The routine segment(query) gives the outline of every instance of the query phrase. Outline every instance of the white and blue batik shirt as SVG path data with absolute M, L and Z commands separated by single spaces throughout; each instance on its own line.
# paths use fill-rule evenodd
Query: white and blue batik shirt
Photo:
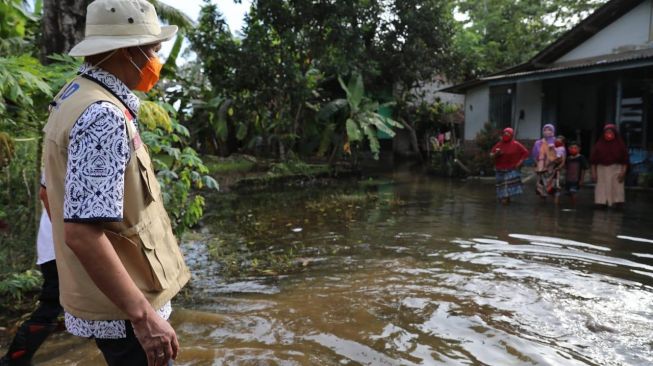
M 89 106 L 80 116 L 71 130 L 69 138 L 68 155 L 63 211 L 64 211 L 64 222 L 90 223 L 123 221 L 124 188 L 125 170 L 130 159 L 131 152 L 125 123 L 134 123 L 137 128 L 136 118 L 131 122 L 126 121 L 122 108 L 108 101 L 100 101 Z M 65 321 L 67 331 L 76 336 L 109 339 L 126 337 L 126 325 L 124 320 L 96 321 L 78 318 L 66 312 Z M 121 100 L 135 118 L 138 114 L 140 101 L 122 81 L 107 71 L 84 64 L 79 71 L 82 76 L 97 83 Z M 170 301 L 156 312 L 165 319 L 169 318 L 172 310 Z

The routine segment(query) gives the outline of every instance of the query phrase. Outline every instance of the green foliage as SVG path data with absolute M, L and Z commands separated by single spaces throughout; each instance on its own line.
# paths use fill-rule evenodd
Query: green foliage
M 154 7 L 159 18 L 164 22 L 168 24 L 173 24 L 179 26 L 179 31 L 176 38 L 170 53 L 164 65 L 162 72 L 162 76 L 168 77 L 173 76 L 177 68 L 176 62 L 178 58 L 185 38 L 185 34 L 194 27 L 194 22 L 190 17 L 175 7 L 168 5 L 158 0 L 148 0 Z
M 317 174 L 329 172 L 329 167 L 325 165 L 319 164 L 308 164 L 300 160 L 288 160 L 283 162 L 273 163 L 271 166 L 268 174 L 275 176 L 301 175 L 306 176 L 313 176 Z
M 233 155 L 227 158 L 221 158 L 214 156 L 206 155 L 202 157 L 205 163 L 208 168 L 211 175 L 216 176 L 224 174 L 239 173 L 243 173 L 251 171 L 257 164 L 256 160 L 253 157 L 237 155 Z
M 47 116 L 47 106 L 53 95 L 53 91 L 62 87 L 66 81 L 73 77 L 78 62 L 69 57 L 57 55 L 51 58 L 56 62 L 47 67 L 40 64 L 37 59 L 27 54 L 15 56 L 0 57 L 0 129 L 7 131 L 19 136 L 39 136 Z
M 138 119 L 140 124 L 147 128 L 149 130 L 155 130 L 158 128 L 166 132 L 172 132 L 173 130 L 172 120 L 167 111 L 158 104 L 151 101 L 141 101 Z
M 450 131 L 454 133 L 455 137 L 459 137 L 458 125 L 464 118 L 460 106 L 437 101 L 431 103 L 422 101 L 422 102 L 409 104 L 402 107 L 400 113 L 401 118 L 412 123 L 418 136 L 434 136 L 441 132 L 445 132 Z
M 198 223 L 202 216 L 205 203 L 204 197 L 193 191 L 205 188 L 213 190 L 219 190 L 217 182 L 208 175 L 209 171 L 193 148 L 188 145 L 189 131 L 175 119 L 176 112 L 173 107 L 168 104 L 161 102 L 144 101 L 139 112 L 139 119 L 147 130 L 141 134 L 144 141 L 154 154 L 166 154 L 168 159 L 154 159 L 158 179 L 162 187 L 164 205 L 170 216 L 175 234 L 179 237 L 189 228 Z
M 452 62 L 453 52 L 452 41 L 455 30 L 451 1 L 435 0 L 395 0 L 389 2 L 384 11 L 389 13 L 389 17 L 381 16 L 379 36 L 380 43 L 377 57 L 381 72 L 380 76 L 387 80 L 386 86 L 399 87 L 401 91 L 400 95 L 395 95 L 400 106 L 409 96 L 408 91 L 415 87 L 418 82 L 431 79 L 438 74 L 448 75 L 458 66 Z
M 168 24 L 172 24 L 177 25 L 182 32 L 188 31 L 194 27 L 194 23 L 192 19 L 187 15 L 178 9 L 163 2 L 158 0 L 148 0 L 154 7 L 159 18 L 164 22 Z
M 492 160 L 489 156 L 490 149 L 500 140 L 500 131 L 495 128 L 489 121 L 483 127 L 477 134 L 475 138 L 475 142 L 477 149 L 470 153 L 465 157 L 465 161 L 468 162 L 468 167 L 472 170 L 473 174 L 482 175 L 490 175 L 494 170 L 494 164 Z
M 346 95 L 346 99 L 337 99 L 325 105 L 318 113 L 318 118 L 326 120 L 334 120 L 340 123 L 344 120 L 347 139 L 349 143 L 357 143 L 367 139 L 371 151 L 377 160 L 380 150 L 380 146 L 377 135 L 377 131 L 381 131 L 392 137 L 395 135 L 393 128 L 403 128 L 403 126 L 394 120 L 382 116 L 378 113 L 380 106 L 378 102 L 374 102 L 364 97 L 365 91 L 361 74 L 354 74 L 350 79 L 349 83 L 345 84 L 341 77 L 337 78 Z M 344 148 L 347 149 L 348 144 L 345 142 Z
M 525 62 L 575 24 L 608 0 L 524 0 L 520 1 L 508 0 L 453 0 L 456 11 L 464 19 L 458 22 L 454 40 L 454 46 L 457 56 L 456 68 L 451 75 L 463 79 L 467 79 L 499 71 Z
M 324 156 L 332 146 L 332 155 L 344 145 L 344 136 L 349 132 L 353 140 L 369 139 L 373 150 L 377 150 L 376 130 L 385 129 L 390 124 L 369 114 L 358 113 L 347 128 L 346 118 L 336 125 L 331 118 L 319 118 L 318 113 L 334 116 L 348 100 L 357 109 L 375 110 L 365 101 L 363 88 L 348 87 L 353 93 L 345 100 L 337 80 L 339 75 L 353 75 L 360 69 L 362 79 L 352 78 L 352 82 L 365 82 L 370 95 L 387 95 L 398 84 L 410 86 L 419 78 L 430 77 L 441 68 L 449 57 L 449 39 L 453 30 L 453 19 L 445 2 L 434 0 L 380 2 L 360 0 L 346 2 L 284 1 L 260 0 L 253 2 L 240 38 L 232 36 L 217 5 L 207 2 L 202 10 L 198 26 L 189 36 L 193 50 L 197 53 L 211 86 L 198 95 L 216 103 L 199 103 L 189 118 L 197 130 L 192 132 L 206 151 L 226 155 L 241 150 L 287 158 L 289 150 L 302 155 Z M 232 113 L 224 114 L 225 104 Z
M 8 134 L 4 132 L 0 132 L 0 168 L 3 168 L 9 164 L 13 160 L 15 153 L 15 144 L 12 138 Z
M 4 156 L 13 149 L 14 155 L 9 164 L 0 164 L 0 206 L 5 215 L 12 218 L 7 233 L 0 233 L 0 258 L 6 258 L 7 262 L 0 260 L 0 274 L 31 266 L 40 205 L 38 197 L 38 186 L 40 170 L 40 150 L 42 130 L 47 118 L 48 104 L 52 97 L 53 91 L 61 87 L 74 72 L 68 69 L 74 64 L 70 58 L 59 56 L 55 57 L 56 62 L 47 67 L 43 66 L 34 58 L 26 53 L 14 56 L 0 56 L 0 127 L 5 137 L 1 138 L 4 143 L 0 153 Z M 7 162 L 7 157 L 1 159 Z
M 28 270 L 22 273 L 13 273 L 0 281 L 0 296 L 10 299 L 14 302 L 20 302 L 25 294 L 25 293 L 37 290 L 40 286 L 42 279 L 39 271 L 32 270 Z
M 487 155 L 491 149 L 500 139 L 501 135 L 499 130 L 491 123 L 487 121 L 483 127 L 477 134 L 475 138 L 475 143 L 478 148 L 483 151 Z
M 23 39 L 28 33 L 28 24 L 34 20 L 31 14 L 28 13 L 24 7 L 22 0 L 0 0 L 0 50 L 11 48 L 21 45 Z

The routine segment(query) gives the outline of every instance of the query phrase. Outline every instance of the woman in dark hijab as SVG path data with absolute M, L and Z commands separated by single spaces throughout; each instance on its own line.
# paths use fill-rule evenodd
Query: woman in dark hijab
M 625 200 L 624 182 L 628 165 L 628 151 L 624 142 L 619 135 L 615 124 L 608 124 L 604 126 L 603 133 L 595 145 L 590 156 L 591 171 L 593 181 L 596 182 L 595 191 L 595 203 L 601 205 L 607 205 L 609 208 L 615 204 L 623 204 Z

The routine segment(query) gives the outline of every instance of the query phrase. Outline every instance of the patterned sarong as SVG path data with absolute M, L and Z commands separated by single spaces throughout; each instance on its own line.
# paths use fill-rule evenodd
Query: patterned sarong
M 560 172 L 556 169 L 554 164 L 550 164 L 546 171 L 537 172 L 536 193 L 542 197 L 554 196 L 558 195 L 561 189 L 560 180 Z
M 517 195 L 519 195 L 523 193 L 521 177 L 521 173 L 517 170 L 513 169 L 514 170 L 496 170 L 496 189 L 497 197 L 500 199 L 511 197 Z

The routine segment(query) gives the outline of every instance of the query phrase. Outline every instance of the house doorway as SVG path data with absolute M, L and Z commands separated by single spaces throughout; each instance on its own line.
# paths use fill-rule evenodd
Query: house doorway
M 581 145 L 582 154 L 589 156 L 592 147 L 598 137 L 598 133 L 606 122 L 614 119 L 616 96 L 615 80 L 595 75 L 584 76 L 550 80 L 545 85 L 546 104 L 545 109 L 548 113 L 543 120 L 544 123 L 553 123 L 557 128 L 556 133 L 565 137 L 568 143 L 573 141 Z
M 515 88 L 515 84 L 510 84 L 508 85 L 492 86 L 490 89 L 490 122 L 495 128 L 500 129 L 513 126 L 514 118 L 514 110 Z

